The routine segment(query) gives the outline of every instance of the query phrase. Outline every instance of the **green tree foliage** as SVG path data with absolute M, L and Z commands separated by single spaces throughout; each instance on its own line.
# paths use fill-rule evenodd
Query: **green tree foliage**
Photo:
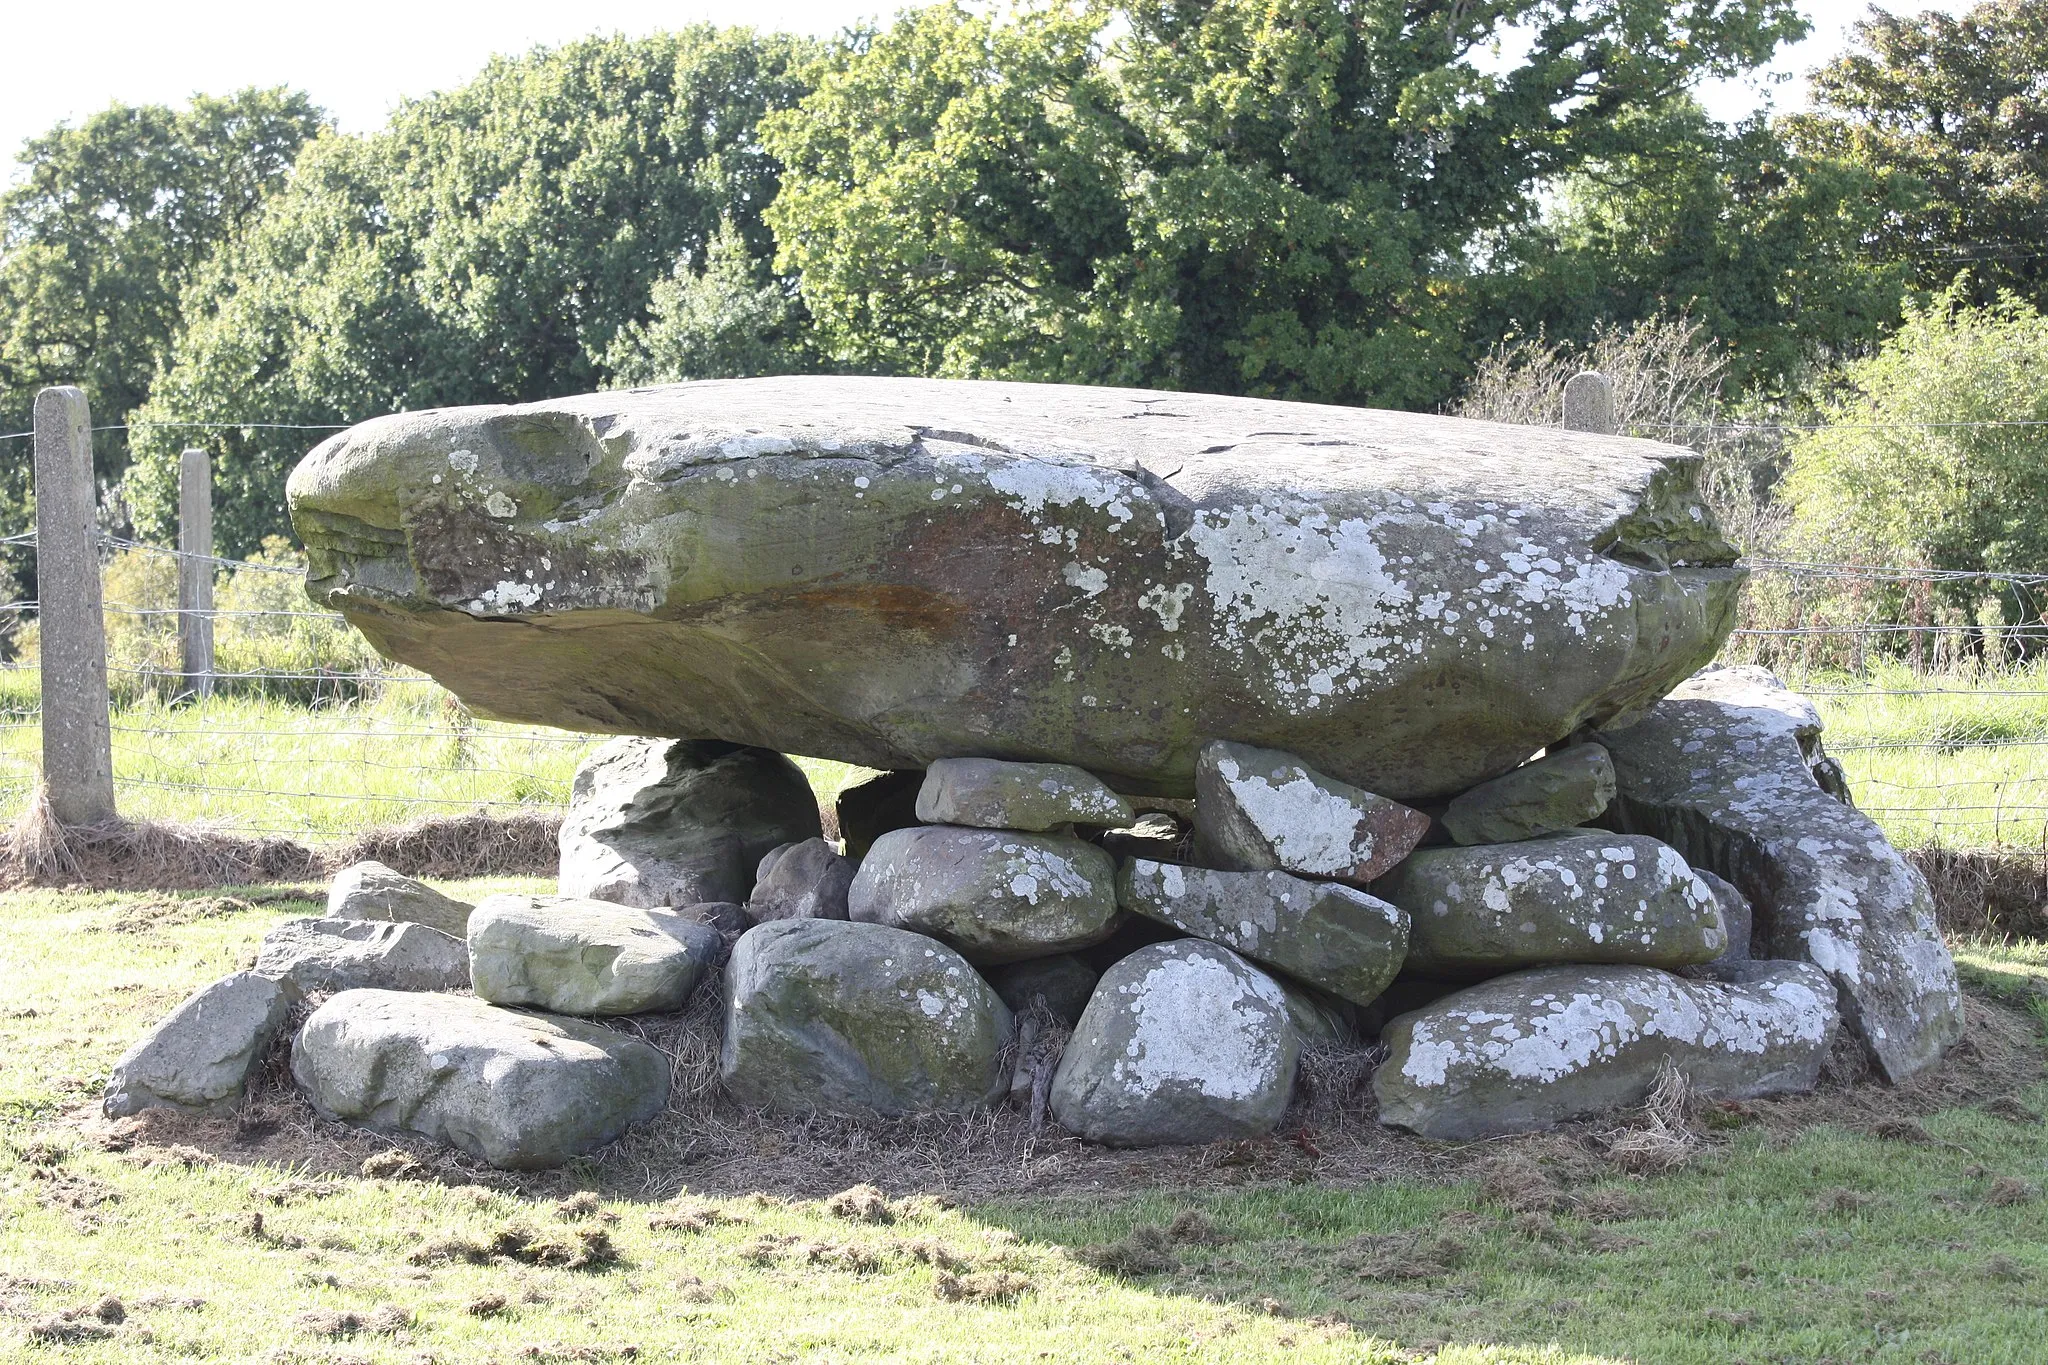
M 1054 4 L 995 20 L 947 3 L 914 12 L 841 48 L 801 108 L 766 120 L 763 140 L 786 164 L 783 192 L 769 211 L 783 270 L 798 275 L 823 348 L 835 363 L 921 373 L 1142 384 L 1420 407 L 1447 399 L 1466 360 L 1473 243 L 1528 214 L 1536 185 L 1631 147 L 1628 113 L 1666 100 L 1697 76 L 1749 68 L 1804 26 L 1787 0 L 1631 0 L 1596 8 L 1562 0 L 1159 0 L 1115 10 Z M 1528 40 L 1525 56 L 1485 70 L 1486 47 L 1504 29 Z
M 492 63 L 466 87 L 401 107 L 386 130 L 366 137 L 324 136 L 306 148 L 288 187 L 185 296 L 186 328 L 142 415 L 154 419 L 331 423 L 435 405 L 525 401 L 592 389 L 605 379 L 603 360 L 625 328 L 648 317 L 652 290 L 679 262 L 704 262 L 724 223 L 754 258 L 771 251 L 759 209 L 775 195 L 778 166 L 758 145 L 754 126 L 765 111 L 794 103 L 808 47 L 802 40 L 703 27 L 641 39 L 593 39 Z M 284 527 L 283 478 L 313 440 L 306 432 L 253 428 L 217 434 L 217 535 L 228 552 L 242 553 Z M 175 506 L 175 441 L 144 430 L 129 485 L 138 530 L 166 535 Z
M 755 256 L 736 227 L 728 219 L 711 243 L 701 268 L 686 260 L 652 289 L 650 320 L 623 328 L 605 359 L 614 384 L 641 385 L 714 378 L 732 378 L 811 372 L 820 366 L 809 336 L 809 318 L 791 280 L 772 276 L 768 260 Z
M 1491 283 L 1491 334 L 1590 337 L 1602 327 L 1662 316 L 1688 316 L 1725 350 L 1729 390 L 1784 393 L 1817 357 L 1865 351 L 1898 322 L 1909 273 L 1903 265 L 1871 259 L 1869 243 L 1882 224 L 1915 203 L 1914 185 L 1898 172 L 1801 152 L 1787 144 L 1781 129 L 1759 119 L 1729 129 L 1713 122 L 1689 95 L 1626 118 L 1635 146 L 1622 155 L 1594 160 L 1563 182 L 1546 222 L 1507 241 L 1500 277 Z
M 1938 292 L 1961 273 L 1972 301 L 1986 305 L 2006 290 L 2039 306 L 2048 304 L 2048 89 L 2040 75 L 2048 66 L 2048 0 L 1991 0 L 1958 17 L 1934 11 L 1899 17 L 1875 9 L 1855 30 L 1859 46 L 1813 75 L 1813 112 L 1788 120 L 1794 142 L 1810 154 L 1831 156 L 1877 172 L 1911 175 L 1926 191 L 1918 205 L 1887 215 L 1874 242 L 1890 258 L 1910 265 L 1924 288 Z
M 1855 394 L 1830 406 L 1827 425 L 1792 446 L 1792 468 L 1780 490 L 1793 515 L 1785 544 L 1794 557 L 1968 571 L 2038 572 L 2048 565 L 2048 320 L 2026 303 L 2009 297 L 1987 308 L 1969 308 L 1958 290 L 1930 308 L 1910 310 L 1902 327 L 1874 356 L 1846 367 Z M 2003 604 L 2006 620 L 2039 619 L 2038 608 L 2011 598 Z M 1968 581 L 1949 585 L 1950 592 L 1973 596 L 1982 590 Z
M 282 89 L 249 89 L 228 97 L 197 96 L 184 108 L 115 105 L 75 127 L 63 124 L 23 145 L 21 182 L 0 196 L 0 430 L 26 429 L 37 389 L 75 381 L 85 389 L 97 422 L 111 426 L 144 400 L 178 325 L 180 293 L 220 244 L 242 228 L 281 185 L 300 147 L 322 127 L 322 116 L 303 94 Z M 0 450 L 0 527 L 13 531 L 25 510 L 30 459 L 25 441 Z M 105 433 L 96 441 L 99 472 L 115 479 L 128 463 L 128 444 L 119 433 Z

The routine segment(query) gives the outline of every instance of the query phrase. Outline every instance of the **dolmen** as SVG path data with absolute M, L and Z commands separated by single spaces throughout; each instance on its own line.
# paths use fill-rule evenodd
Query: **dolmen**
M 610 1142 L 671 1102 L 661 1056 L 615 1020 L 687 1010 L 718 1033 L 726 1098 L 772 1111 L 891 1118 L 1022 1102 L 1083 1139 L 1119 1146 L 1204 1143 L 1263 1135 L 1284 1122 L 1306 1054 L 1376 1046 L 1375 1116 L 1426 1138 L 1462 1141 L 1543 1128 L 1641 1102 L 1673 1071 L 1704 1095 L 1733 1099 L 1810 1089 L 1845 1034 L 1894 1082 L 1933 1066 L 1962 1032 L 1959 987 L 1922 878 L 1840 794 L 1812 707 L 1761 669 L 1714 667 L 1744 575 L 1696 491 L 1697 456 L 1647 441 L 1402 414 L 1183 394 L 919 380 L 806 378 L 708 382 L 527 405 L 412 413 L 362 424 L 321 444 L 289 482 L 315 600 L 344 613 L 387 657 L 428 671 L 482 714 L 614 735 L 579 769 L 562 831 L 559 895 L 448 903 L 382 869 L 343 874 L 327 917 L 279 927 L 254 966 L 190 999 L 116 1067 L 107 1110 L 231 1108 L 268 1046 L 290 1033 L 295 1082 L 328 1117 L 442 1140 L 502 1166 L 550 1166 Z M 872 768 L 821 811 L 791 753 Z

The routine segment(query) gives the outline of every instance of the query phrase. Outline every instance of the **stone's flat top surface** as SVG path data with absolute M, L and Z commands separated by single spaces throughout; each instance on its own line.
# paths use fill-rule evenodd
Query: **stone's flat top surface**
M 927 770 L 915 807 L 919 820 L 930 823 L 1037 832 L 1077 823 L 1113 829 L 1130 824 L 1136 817 L 1131 805 L 1091 774 L 1073 765 L 1010 762 L 977 758 L 952 758 L 935 761 Z
M 477 997 L 496 1004 L 529 1006 L 568 1015 L 614 1015 L 681 1009 L 707 965 L 719 958 L 723 945 L 716 929 L 670 912 L 568 897 L 499 894 L 485 898 L 472 914 L 468 944 L 471 977 Z
M 428 670 L 485 713 L 598 731 L 714 737 L 898 770 L 965 755 L 1077 763 L 1131 790 L 1186 794 L 1198 744 L 1219 735 L 1302 753 L 1336 777 L 1397 798 L 1450 795 L 1583 726 L 1640 708 L 1714 652 L 1730 624 L 1738 570 L 1694 491 L 1696 455 L 1652 442 L 1419 415 L 1189 394 L 934 380 L 813 377 L 709 382 L 528 405 L 421 412 L 367 422 L 320 445 L 291 476 L 292 513 L 311 555 L 310 592 L 346 613 L 385 653 Z

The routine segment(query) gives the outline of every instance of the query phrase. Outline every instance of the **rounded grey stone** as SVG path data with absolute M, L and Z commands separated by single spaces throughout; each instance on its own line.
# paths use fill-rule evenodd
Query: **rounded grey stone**
M 300 994 L 330 993 L 361 988 L 407 991 L 440 991 L 464 989 L 470 985 L 469 955 L 464 941 L 421 923 L 304 918 L 285 921 L 267 934 L 259 947 L 254 972 L 288 983 Z
M 1810 964 L 1776 961 L 1751 963 L 1735 982 L 1689 981 L 1654 968 L 1561 966 L 1514 973 L 1463 990 L 1393 1020 L 1381 1034 L 1389 1055 L 1372 1078 L 1381 1121 L 1432 1139 L 1469 1140 L 1550 1127 L 1557 1122 L 1643 1102 L 1669 1063 L 1703 1096 L 1740 1099 L 1812 1088 L 1838 1025 L 1834 990 L 1823 972 Z
M 1114 930 L 1117 916 L 1114 861 L 1101 849 L 1069 835 L 1030 834 L 943 826 L 920 826 L 883 834 L 862 862 L 848 895 L 849 916 L 856 921 L 884 924 L 929 935 L 957 949 L 970 962 L 993 965 L 1074 950 L 1102 941 Z
M 1280 870 L 1364 886 L 1400 861 L 1428 834 L 1430 819 L 1421 812 L 1319 773 L 1291 754 L 1218 740 L 1203 747 L 1196 760 L 1195 846 L 1204 860 L 1222 868 L 1245 871 Z
M 723 956 L 724 944 L 715 928 L 675 913 L 565 897 L 498 895 L 484 899 L 472 916 L 468 947 L 470 974 L 477 997 L 496 1004 L 528 1006 L 569 1015 L 616 1015 L 681 1010 L 707 968 Z
M 195 1113 L 218 1113 L 233 1109 L 241 1103 L 250 1075 L 288 1016 L 292 995 L 286 984 L 252 972 L 239 972 L 207 985 L 190 996 L 124 1053 L 113 1068 L 102 1105 L 108 1117 L 125 1117 L 149 1108 L 166 1108 Z
M 1472 789 L 1451 800 L 1441 820 L 1454 842 L 1463 845 L 1507 843 L 1590 824 L 1608 808 L 1615 794 L 1614 766 L 1605 747 L 1587 742 L 1564 748 Z
M 317 1110 L 328 1118 L 384 1131 L 411 1131 L 458 1148 L 501 1169 L 548 1169 L 603 1146 L 666 1107 L 671 1067 L 665 1055 L 639 1039 L 576 1019 L 508 1010 L 464 996 L 359 990 L 336 994 L 307 1020 L 293 1044 L 292 1073 Z
M 928 767 L 915 807 L 920 822 L 1039 832 L 1074 824 L 1113 828 L 1131 824 L 1136 815 L 1129 803 L 1091 773 L 1069 764 L 1010 762 L 979 758 L 940 759 Z
M 1407 968 L 1425 975 L 1468 977 L 1554 963 L 1635 964 L 1672 968 L 1709 961 L 1724 953 L 1730 940 L 1718 901 L 1673 848 L 1647 836 L 1578 831 L 1508 844 L 1421 849 L 1374 888 L 1377 893 L 1407 911 L 1411 924 Z
M 746 911 L 755 922 L 791 918 L 847 919 L 847 896 L 857 866 L 820 837 L 780 847 L 763 858 Z
M 420 923 L 458 939 L 464 937 L 471 904 L 446 896 L 420 881 L 404 876 L 378 861 L 362 861 L 340 871 L 330 885 L 325 916 L 329 919 Z
M 884 925 L 795 918 L 759 925 L 741 938 L 727 965 L 721 1076 L 728 1090 L 743 1102 L 783 1111 L 896 1116 L 932 1111 L 963 1112 L 992 1102 L 1008 1083 L 999 1063 L 1013 1028 L 1011 1013 L 990 987 L 958 954 L 933 939 Z
M 1275 980 L 1226 948 L 1198 940 L 1186 939 L 1140 949 L 1104 973 L 1064 1052 L 1050 1090 L 1052 1113 L 1063 1126 L 1087 1139 L 1117 1146 L 1190 1145 L 1265 1134 L 1279 1122 L 1291 1095 L 1300 1048 L 1285 992 Z

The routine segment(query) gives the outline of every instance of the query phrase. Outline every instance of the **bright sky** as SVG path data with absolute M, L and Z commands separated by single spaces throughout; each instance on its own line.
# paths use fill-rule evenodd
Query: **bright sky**
M 375 128 L 398 100 L 462 84 L 491 54 L 562 42 L 598 30 L 635 34 L 702 21 L 828 34 L 866 17 L 899 9 L 901 0 L 493 0 L 489 3 L 449 3 L 433 0 L 346 0 L 342 3 L 279 4 L 276 0 L 88 0 L 76 5 L 13 0 L 0 17 L 0 38 L 11 55 L 0 83 L 0 164 L 10 160 L 24 139 L 62 120 L 75 121 L 115 101 L 179 103 L 195 91 L 220 93 L 250 85 L 287 85 L 305 89 L 350 132 Z M 1782 84 L 1723 83 L 1702 93 L 1719 117 L 1740 116 L 1768 98 L 1779 110 L 1801 105 L 1803 72 L 1841 50 L 1848 25 L 1868 8 L 1863 0 L 1803 0 L 1815 33 L 1774 65 L 1773 71 L 1794 77 Z M 1944 9 L 1960 9 L 1962 0 L 1934 0 Z M 1912 0 L 1898 8 L 1923 8 L 1928 0 Z

